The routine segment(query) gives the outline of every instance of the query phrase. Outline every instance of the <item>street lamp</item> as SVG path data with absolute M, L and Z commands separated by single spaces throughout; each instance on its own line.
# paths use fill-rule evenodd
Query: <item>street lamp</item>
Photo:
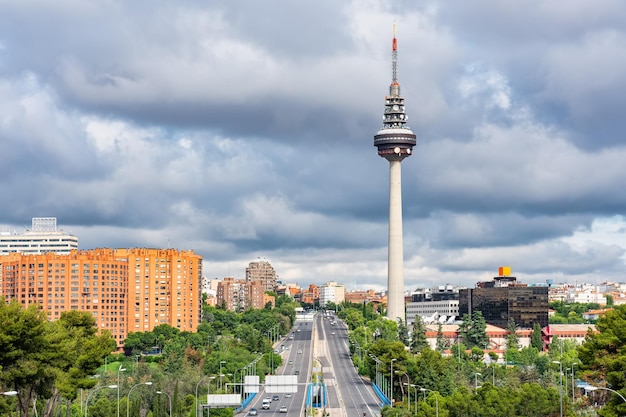
M 243 381 L 243 371 L 247 371 L 246 367 L 243 367 L 234 371 L 233 380 L 236 384 L 237 383 L 237 379 L 236 376 L 238 371 L 241 371 L 240 376 L 240 383 L 239 387 L 237 387 L 236 386 L 235 393 L 237 390 L 237 388 L 239 389 L 240 393 L 244 390 L 242 389 Z
M 133 386 L 132 386 L 127 395 L 127 417 L 130 417 L 130 412 L 129 414 L 130 406 L 130 395 L 133 389 L 141 385 L 145 385 L 149 386 L 153 384 L 152 383 L 151 381 L 149 381 L 145 382 L 139 383 Z
M 157 394 L 164 394 L 168 397 L 169 403 L 169 416 L 172 417 L 172 403 L 170 395 L 165 392 L 161 391 L 156 391 Z
M 126 370 L 121 363 L 120 365 L 117 374 L 117 417 L 120 417 L 120 373 L 126 371 Z
M 616 391 L 610 388 L 605 387 L 591 386 L 587 386 L 583 389 L 585 389 L 585 391 L 594 391 L 598 389 L 605 390 L 609 391 L 617 395 L 625 402 L 626 402 L 626 398 L 623 395 Z
M 195 416 L 198 417 L 198 410 L 199 406 L 198 401 L 198 390 L 199 386 L 203 380 L 208 379 L 209 379 L 209 385 L 211 379 L 215 379 L 215 376 L 206 376 L 202 378 L 201 378 L 196 385 L 195 392 L 196 407 L 196 411 Z
M 475 372 L 475 390 L 479 389 L 478 388 L 477 378 L 479 375 L 482 376 L 482 374 L 478 372 Z
M 376 384 L 380 389 L 380 382 L 379 371 L 378 366 L 380 361 L 379 360 L 376 356 L 370 353 L 369 356 L 374 360 L 376 365 L 375 368 L 375 378 Z
M 222 384 L 222 379 L 224 375 L 222 373 L 222 365 L 226 363 L 226 361 L 220 361 L 219 364 L 219 378 L 220 376 L 219 382 L 220 390 L 223 389 Z
M 551 361 L 555 364 L 559 364 L 560 374 L 559 373 L 560 381 L 560 417 L 563 417 L 563 385 L 562 387 L 563 382 L 562 377 L 563 371 L 562 366 L 562 362 L 558 361 Z
M 406 385 L 410 386 L 411 382 L 410 378 L 407 372 L 402 373 L 398 373 L 398 371 L 395 372 L 401 376 L 406 376 L 407 378 L 408 383 L 409 384 L 405 383 L 401 385 Z M 408 409 L 410 412 L 410 391 L 408 387 L 407 389 L 409 391 L 408 394 Z M 403 397 L 403 402 L 404 400 L 404 395 Z
M 438 417 L 438 392 L 425 388 L 421 387 L 420 390 L 425 393 L 428 391 L 429 392 L 433 392 L 435 397 L 436 403 L 436 417 Z
M 575 367 L 577 364 L 575 361 L 572 365 L 572 405 L 575 401 Z
M 414 388 L 414 407 L 415 409 L 414 414 L 417 414 L 417 385 L 413 384 L 409 384 L 411 385 L 409 386 Z
M 394 404 L 393 391 L 393 363 L 398 359 L 396 358 L 392 358 L 391 360 L 391 364 L 390 383 L 390 396 L 391 406 L 392 408 Z
M 91 392 L 88 395 L 85 402 L 85 417 L 89 416 L 88 415 L 88 402 L 90 397 L 97 391 L 104 388 L 107 388 L 114 389 L 119 387 L 116 385 L 110 385 L 108 386 L 103 386 L 97 387 Z

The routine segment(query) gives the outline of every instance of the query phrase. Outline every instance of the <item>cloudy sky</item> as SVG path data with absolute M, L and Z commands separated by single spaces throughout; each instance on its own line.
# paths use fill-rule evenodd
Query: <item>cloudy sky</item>
M 447 283 L 469 286 L 497 275 L 497 267 L 508 264 L 521 282 L 578 282 L 625 281 L 626 219 L 626 4 L 623 0 L 422 1 L 250 0 L 234 1 L 0 0 L 0 231 L 23 231 L 33 217 L 57 216 L 59 227 L 79 237 L 80 247 L 171 247 L 193 250 L 204 257 L 207 277 L 243 276 L 247 263 L 259 257 L 269 259 L 283 280 L 304 285 L 336 280 L 351 289 L 386 287 L 388 198 L 388 163 L 377 155 L 372 140 L 379 128 L 391 77 L 391 44 L 393 21 L 397 24 L 399 51 L 398 75 L 412 128 L 418 140 L 413 156 L 402 163 L 406 289 Z

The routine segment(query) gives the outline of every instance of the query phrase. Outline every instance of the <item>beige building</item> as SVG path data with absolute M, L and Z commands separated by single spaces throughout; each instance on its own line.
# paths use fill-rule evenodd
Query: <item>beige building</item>
M 250 282 L 243 279 L 236 279 L 232 277 L 228 277 L 218 283 L 217 296 L 217 306 L 223 306 L 226 310 L 237 311 L 241 311 L 250 308 L 263 309 L 268 302 L 275 306 L 275 298 L 266 293 L 265 282 L 261 281 L 254 281 Z
M 331 281 L 319 287 L 319 303 L 321 307 L 325 307 L 330 301 L 335 304 L 339 304 L 345 301 L 345 287 L 341 284 L 334 281 Z
M 265 259 L 259 259 L 256 261 L 250 262 L 248 267 L 246 269 L 246 281 L 251 282 L 261 282 L 265 291 L 275 291 L 277 286 L 277 276 L 276 272 L 270 263 Z

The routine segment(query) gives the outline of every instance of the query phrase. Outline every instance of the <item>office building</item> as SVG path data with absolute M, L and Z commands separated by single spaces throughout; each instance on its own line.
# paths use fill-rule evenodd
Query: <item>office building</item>
M 516 278 L 507 276 L 505 277 L 495 277 L 493 281 L 479 283 L 475 289 L 459 289 L 459 314 L 462 318 L 465 313 L 471 315 L 475 311 L 480 311 L 488 324 L 501 327 L 506 329 L 509 319 L 513 319 L 516 325 L 523 328 L 533 328 L 535 323 L 539 324 L 542 328 L 548 325 L 548 285 L 539 285 L 533 286 L 517 283 Z
M 459 292 L 458 288 L 448 285 L 442 285 L 435 288 L 430 288 L 418 289 L 412 292 L 406 304 L 407 325 L 413 325 L 417 316 L 420 316 L 423 322 L 427 324 L 435 323 L 448 324 L 453 324 L 459 316 Z
M 344 302 L 345 298 L 345 287 L 341 284 L 336 283 L 338 282 L 331 281 L 319 287 L 319 304 L 321 307 L 325 307 L 331 302 L 336 305 Z
M 32 228 L 21 233 L 4 231 L 0 233 L 0 255 L 5 255 L 11 253 L 38 254 L 49 252 L 64 254 L 68 254 L 72 249 L 78 249 L 78 238 L 61 230 L 57 230 L 57 219 L 53 217 L 48 217 L 44 218 L 32 218 Z

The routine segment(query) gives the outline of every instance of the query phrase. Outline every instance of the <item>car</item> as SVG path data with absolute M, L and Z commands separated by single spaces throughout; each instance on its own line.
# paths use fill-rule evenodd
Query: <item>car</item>
M 299 375 L 300 374 L 299 370 L 295 370 L 294 375 Z
M 282 413 L 287 413 L 288 411 L 287 406 L 283 406 L 285 405 L 281 406 L 280 405 L 279 412 Z
M 279 401 L 279 396 L 277 395 L 275 395 L 272 397 L 272 401 Z
M 256 408 L 251 408 L 248 413 L 249 416 L 257 416 L 258 414 L 258 412 Z
M 291 365 L 293 365 L 293 360 L 289 360 L 288 364 Z
M 335 335 L 335 332 L 331 332 L 331 335 Z
M 262 404 L 262 408 L 266 410 L 270 408 L 271 403 L 271 399 L 267 398 L 263 400 Z
M 302 354 L 302 350 L 300 348 L 297 352 L 297 354 Z
M 289 393 L 285 393 L 285 397 L 287 398 L 291 398 L 292 397 L 292 393 L 288 392 Z

